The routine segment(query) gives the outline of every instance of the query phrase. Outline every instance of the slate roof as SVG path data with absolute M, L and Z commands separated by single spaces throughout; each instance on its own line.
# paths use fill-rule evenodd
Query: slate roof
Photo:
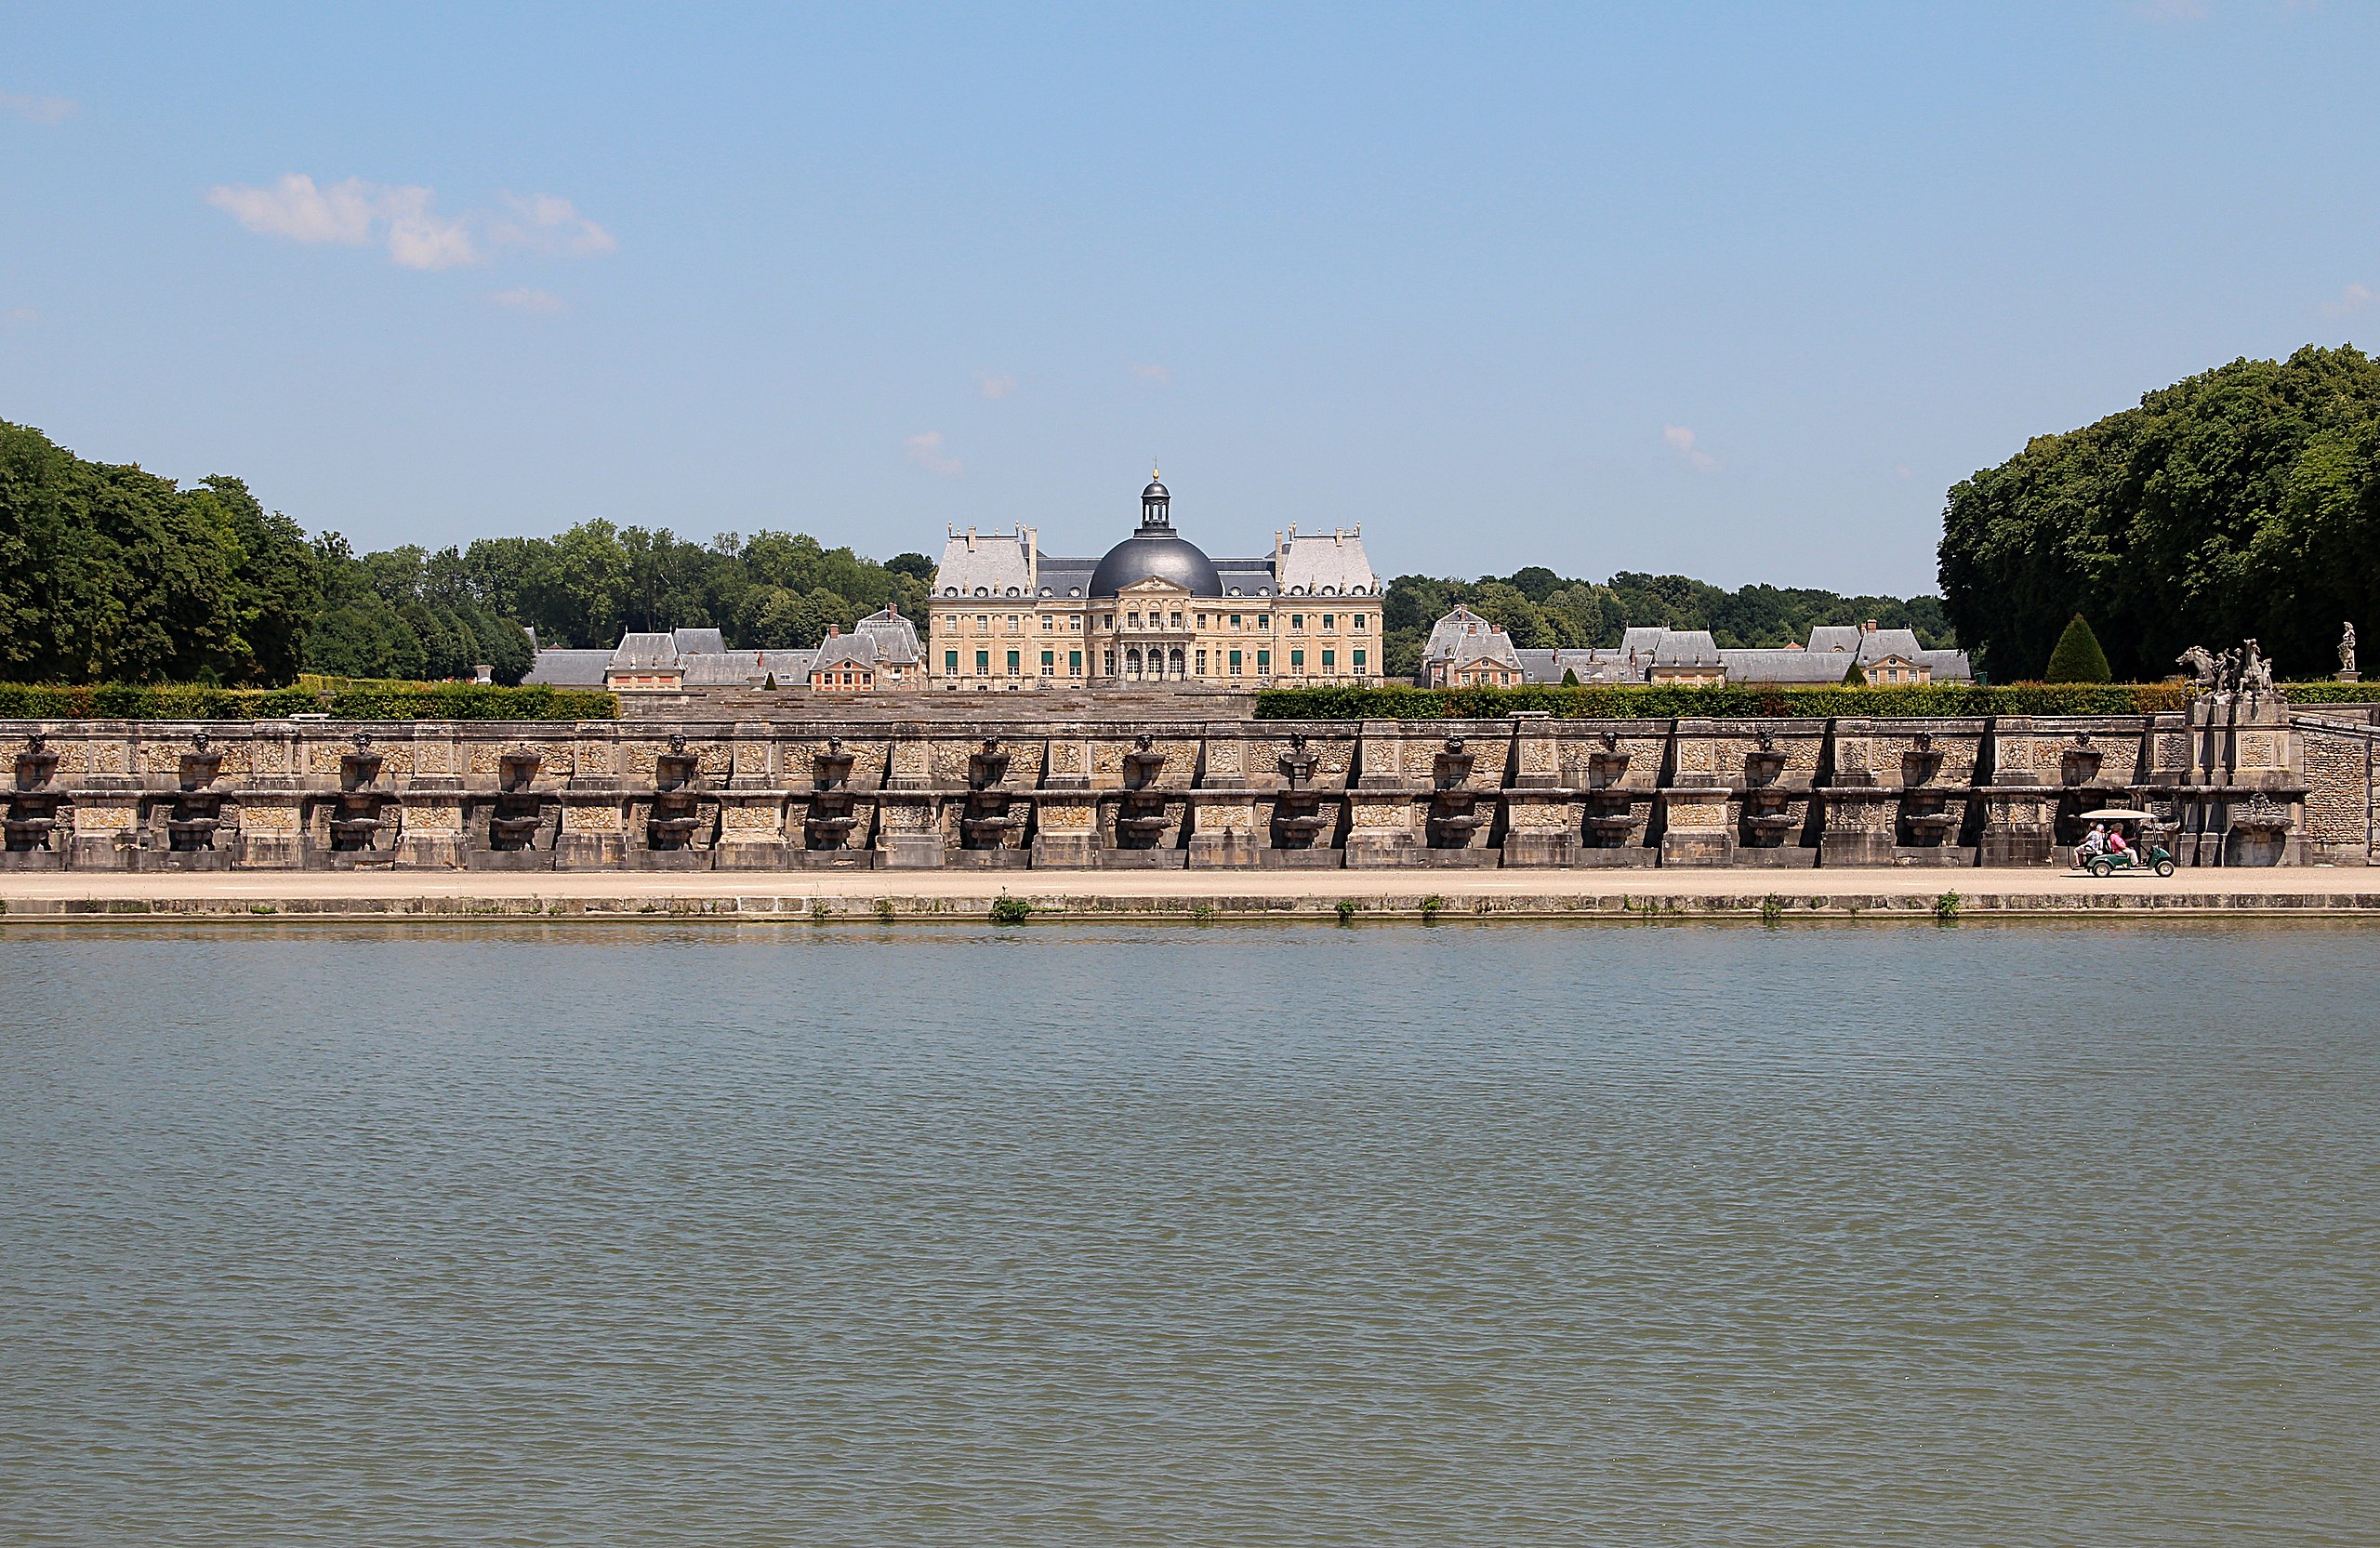
M 940 596 L 1025 596 L 1033 585 L 1034 533 L 1029 527 L 1006 534 L 978 534 L 972 529 L 949 536 L 932 580 L 933 594 Z
M 1839 683 L 1852 662 L 1851 652 L 1821 652 L 1779 648 L 1725 649 L 1721 653 L 1727 682 L 1786 685 L 1818 685 Z
M 856 621 L 853 637 L 868 641 L 872 653 L 871 661 L 889 665 L 909 666 L 918 664 L 922 658 L 915 624 L 890 606 Z
M 673 669 L 679 666 L 678 652 L 673 635 L 666 632 L 631 632 L 624 635 L 619 644 L 611 654 L 609 666 L 613 671 L 649 671 Z
M 1522 666 L 1525 683 L 1560 684 L 1566 671 L 1575 672 L 1581 683 L 1641 681 L 1642 669 L 1631 676 L 1624 655 L 1609 649 L 1574 648 L 1520 648 L 1515 651 Z
M 613 657 L 613 651 L 604 649 L 546 648 L 538 651 L 532 668 L 522 680 L 524 684 L 567 687 L 602 687 L 604 683 L 604 674 Z
M 1456 636 L 1447 664 L 1451 673 L 1480 663 L 1493 663 L 1520 672 L 1523 665 L 1510 636 L 1501 629 L 1488 628 L 1476 633 L 1465 632 Z
M 1716 668 L 1722 665 L 1722 658 L 1711 633 L 1706 630 L 1686 631 L 1664 630 L 1653 653 L 1650 665 L 1656 668 Z
M 1322 594 L 1362 595 L 1376 590 L 1378 583 L 1361 544 L 1359 533 L 1298 534 L 1293 527 L 1282 541 L 1276 581 L 1281 592 L 1291 595 Z

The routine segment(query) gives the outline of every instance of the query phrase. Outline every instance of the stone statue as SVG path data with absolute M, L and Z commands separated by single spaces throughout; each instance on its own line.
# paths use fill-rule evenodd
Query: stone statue
M 2176 664 L 2186 666 L 2191 670 L 2193 690 L 2202 693 L 2210 692 L 2217 685 L 2218 672 L 2218 658 L 2201 646 L 2191 645 L 2176 658 Z
M 2347 620 L 2343 627 L 2343 633 L 2338 648 L 2340 666 L 2338 676 L 2341 681 L 2355 681 L 2359 678 L 2356 655 L 2356 634 L 2353 623 Z
M 2244 642 L 2242 662 L 2240 668 L 2239 690 L 2252 701 L 2261 696 L 2270 695 L 2274 690 L 2270 663 L 2261 656 L 2258 641 L 2251 637 Z

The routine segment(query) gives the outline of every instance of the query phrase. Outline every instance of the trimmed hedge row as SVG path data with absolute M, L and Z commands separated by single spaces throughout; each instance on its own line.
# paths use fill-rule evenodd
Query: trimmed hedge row
M 1257 718 L 1280 720 L 1435 719 L 1495 719 L 1538 709 L 1557 718 L 1651 719 L 1833 718 L 1974 718 L 2000 715 L 2133 715 L 2181 710 L 2188 691 L 2178 684 L 2018 684 L 1993 686 L 1946 683 L 1883 686 L 1615 685 L 1489 687 L 1431 690 L 1395 686 L 1268 690 L 1257 694 Z
M 2309 705 L 2380 703 L 2380 682 L 2341 682 L 2334 681 L 2320 681 L 2310 682 L 2280 684 L 2281 691 L 2291 703 Z
M 486 684 L 342 681 L 334 686 L 303 685 L 274 689 L 232 689 L 190 685 L 98 684 L 94 685 L 0 684 L 0 720 L 98 719 L 200 721 L 273 720 L 301 713 L 326 713 L 337 720 L 390 721 L 570 721 L 615 719 L 616 700 L 608 691 L 535 686 L 509 687 Z

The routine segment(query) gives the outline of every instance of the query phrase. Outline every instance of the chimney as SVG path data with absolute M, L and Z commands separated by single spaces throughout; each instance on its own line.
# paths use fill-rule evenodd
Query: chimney
M 968 552 L 972 553 L 975 551 L 976 544 L 976 529 L 972 525 L 965 531 L 965 539 Z
M 1878 626 L 1878 621 L 1872 617 L 1864 621 L 1862 632 L 1871 634 L 1877 631 Z
M 827 631 L 827 638 L 839 638 L 840 633 L 840 624 L 830 623 Z

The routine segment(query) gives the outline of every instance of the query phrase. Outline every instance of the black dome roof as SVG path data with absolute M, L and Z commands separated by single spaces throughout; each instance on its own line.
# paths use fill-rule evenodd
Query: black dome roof
M 1112 548 L 1101 560 L 1088 588 L 1089 597 L 1116 598 L 1122 587 L 1154 576 L 1183 587 L 1197 597 L 1220 597 L 1224 593 L 1220 576 L 1209 557 L 1196 545 L 1164 528 L 1144 525 L 1139 532 Z
M 1154 479 L 1144 489 L 1142 496 L 1144 502 L 1154 499 L 1170 501 L 1170 493 L 1162 483 Z

